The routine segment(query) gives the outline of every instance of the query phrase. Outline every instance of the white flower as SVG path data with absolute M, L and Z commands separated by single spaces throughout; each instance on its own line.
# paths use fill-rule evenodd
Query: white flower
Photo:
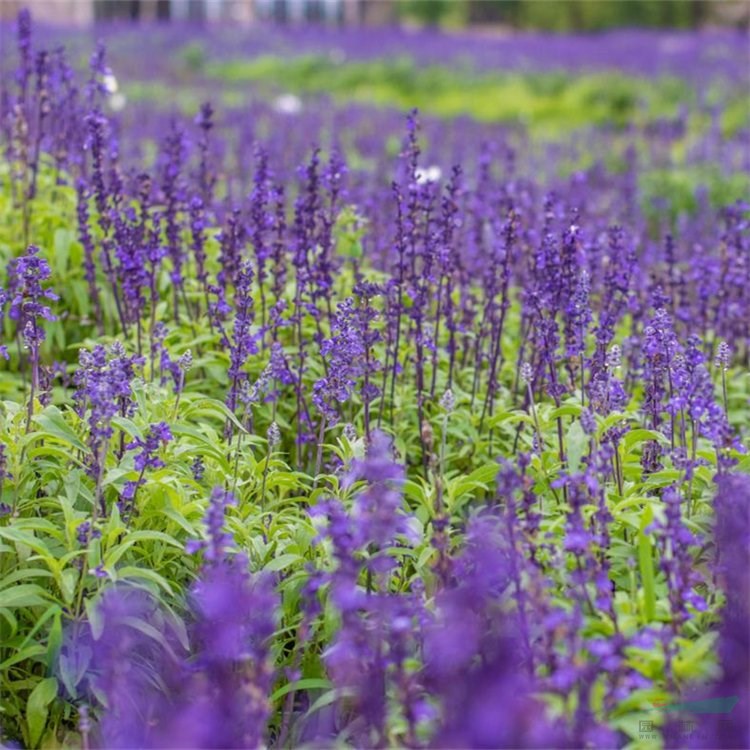
M 425 168 L 419 167 L 416 169 L 415 174 L 417 183 L 421 184 L 426 183 L 434 183 L 439 181 L 442 176 L 442 171 L 440 167 L 436 165 L 432 165 Z
M 269 448 L 274 449 L 280 444 L 281 440 L 281 436 L 280 429 L 277 423 L 274 420 L 269 426 L 267 432 L 267 437 Z
M 274 101 L 273 106 L 276 111 L 282 114 L 293 115 L 299 114 L 302 110 L 302 101 L 295 95 L 288 92 L 277 97 Z
M 107 93 L 111 95 L 117 93 L 119 86 L 116 78 L 112 72 L 109 71 L 103 75 L 102 80 L 102 84 Z
M 113 94 L 109 97 L 109 104 L 112 110 L 118 112 L 123 110 L 126 105 L 127 101 L 126 96 L 123 94 L 118 92 Z
M 440 405 L 445 411 L 449 413 L 453 412 L 455 405 L 455 397 L 451 389 L 447 389 L 443 395 L 440 400 Z
M 528 362 L 524 362 L 521 366 L 520 371 L 520 375 L 523 382 L 528 385 L 532 383 L 533 377 L 533 371 L 531 366 Z

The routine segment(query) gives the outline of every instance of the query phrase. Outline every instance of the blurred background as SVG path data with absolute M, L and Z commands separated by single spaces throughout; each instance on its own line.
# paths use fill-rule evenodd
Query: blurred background
M 196 22 L 216 22 L 227 21 L 251 24 L 260 21 L 295 24 L 313 22 L 336 25 L 392 25 L 397 24 L 457 28 L 482 26 L 490 30 L 596 31 L 615 27 L 698 28 L 709 26 L 741 26 L 747 28 L 750 23 L 750 3 L 745 0 L 22 0 L 0 0 L 0 19 L 13 19 L 22 5 L 29 7 L 37 20 L 81 26 L 99 20 L 188 20 Z

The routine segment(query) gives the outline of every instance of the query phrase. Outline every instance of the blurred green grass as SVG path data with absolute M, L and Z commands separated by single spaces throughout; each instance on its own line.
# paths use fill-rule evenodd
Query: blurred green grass
M 338 101 L 349 101 L 408 109 L 414 107 L 425 113 L 443 117 L 469 116 L 485 123 L 519 123 L 541 135 L 593 125 L 611 124 L 619 127 L 642 124 L 648 119 L 674 117 L 681 106 L 694 104 L 695 93 L 686 82 L 674 77 L 665 77 L 649 81 L 614 73 L 583 73 L 574 75 L 558 72 L 477 72 L 469 67 L 418 66 L 408 58 L 339 64 L 323 56 L 308 55 L 289 60 L 274 56 L 206 63 L 204 72 L 207 77 L 234 86 L 251 83 L 269 95 L 281 91 L 300 93 L 328 94 Z
M 366 61 L 339 61 L 321 53 L 296 56 L 267 55 L 221 60 L 211 59 L 202 41 L 192 39 L 170 59 L 170 78 L 177 86 L 153 78 L 126 82 L 128 97 L 133 100 L 167 101 L 183 110 L 193 109 L 210 88 L 213 102 L 236 108 L 251 97 L 271 99 L 282 93 L 331 97 L 337 104 L 356 103 L 407 110 L 417 108 L 424 114 L 447 118 L 467 116 L 484 123 L 518 124 L 535 137 L 556 139 L 581 128 L 606 126 L 640 128 L 657 121 L 674 118 L 681 112 L 691 111 L 691 127 L 705 128 L 707 105 L 719 110 L 722 135 L 729 137 L 750 125 L 750 104 L 745 91 L 734 89 L 725 81 L 717 78 L 700 90 L 684 78 L 664 75 L 644 78 L 608 70 L 583 72 L 515 70 L 480 71 L 468 60 L 447 65 L 422 66 L 407 55 Z

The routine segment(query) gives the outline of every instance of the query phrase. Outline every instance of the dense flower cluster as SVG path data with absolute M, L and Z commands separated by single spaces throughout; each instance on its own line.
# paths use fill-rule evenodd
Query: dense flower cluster
M 98 46 L 81 84 L 61 51 L 34 50 L 29 14 L 20 13 L 14 76 L 3 76 L 0 100 L 0 252 L 7 262 L 0 303 L 3 400 L 0 411 L 0 742 L 27 746 L 178 747 L 620 747 L 658 738 L 678 746 L 747 747 L 748 574 L 747 369 L 750 350 L 750 205 L 729 199 L 747 164 L 747 128 L 737 127 L 736 74 L 714 62 L 723 85 L 691 100 L 692 111 L 637 120 L 621 131 L 593 127 L 549 142 L 530 127 L 406 116 L 385 110 L 337 104 L 328 111 L 295 96 L 217 111 L 205 99 L 191 121 L 135 100 L 123 108 L 115 75 L 125 63 Z M 682 737 L 654 702 L 704 695 L 738 698 L 728 721 L 705 721 L 701 736 Z M 193 47 L 173 57 L 201 68 Z M 534 86 L 555 89 L 558 80 L 539 78 Z M 302 49 L 316 42 L 291 29 Z M 703 178 L 708 163 L 727 175 Z M 477 60 L 495 49 L 478 43 Z M 183 42 L 165 29 L 165 45 Z

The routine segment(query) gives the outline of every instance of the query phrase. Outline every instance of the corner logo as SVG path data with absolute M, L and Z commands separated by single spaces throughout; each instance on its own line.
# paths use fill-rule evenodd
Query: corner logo
M 686 701 L 673 703 L 669 703 L 665 701 L 655 701 L 651 703 L 656 709 L 666 713 L 679 712 L 688 712 L 694 714 L 729 714 L 740 699 L 736 696 L 721 698 L 716 698 L 694 701 Z

